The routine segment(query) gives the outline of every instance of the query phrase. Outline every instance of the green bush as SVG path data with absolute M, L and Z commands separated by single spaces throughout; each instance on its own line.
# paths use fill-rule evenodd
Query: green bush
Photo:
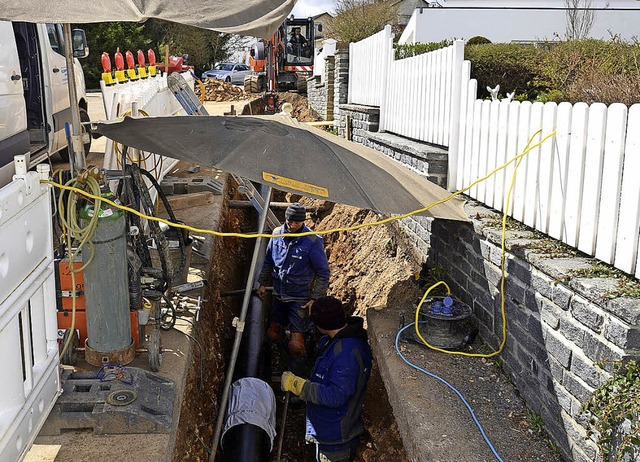
M 638 417 L 638 410 L 640 406 L 640 363 L 630 360 L 625 364 L 618 362 L 614 363 L 614 375 L 595 390 L 590 398 L 583 406 L 580 415 L 586 419 L 587 437 L 595 437 L 597 444 L 600 448 L 603 460 L 608 461 L 638 460 L 640 441 L 640 421 Z
M 486 37 L 480 36 L 473 36 L 475 37 L 471 37 L 467 42 L 467 45 L 475 45 L 488 44 L 492 43 L 491 40 L 487 39 Z
M 465 46 L 465 59 L 470 60 L 472 64 L 471 71 L 472 75 L 478 82 L 478 92 L 480 97 L 489 96 L 486 86 L 493 88 L 499 84 L 502 94 L 515 91 L 516 95 L 525 95 L 527 99 L 536 99 L 538 95 L 547 89 L 537 85 L 534 80 L 542 57 L 542 51 L 536 47 L 518 44 L 483 44 Z
M 582 101 L 587 103 L 600 102 L 607 104 L 619 102 L 629 105 L 640 102 L 640 46 L 639 42 L 627 43 L 616 40 L 607 41 L 588 39 L 586 40 L 539 44 L 535 46 L 530 44 L 493 44 L 469 45 L 465 47 L 465 58 L 472 62 L 472 78 L 478 79 L 479 97 L 488 97 L 487 86 L 494 88 L 498 83 L 503 94 L 514 91 L 518 100 L 568 102 L 574 103 Z
M 395 56 L 396 60 L 404 59 L 448 47 L 454 42 L 450 40 L 444 40 L 439 42 L 420 43 L 408 44 L 394 44 Z

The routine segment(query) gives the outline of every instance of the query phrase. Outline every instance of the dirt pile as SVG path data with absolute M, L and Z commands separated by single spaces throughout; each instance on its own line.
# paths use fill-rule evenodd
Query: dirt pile
M 305 96 L 295 93 L 286 92 L 284 93 L 279 93 L 279 109 L 281 109 L 282 105 L 287 102 L 293 105 L 293 109 L 292 116 L 301 122 L 308 122 L 321 120 L 321 118 L 316 111 L 309 107 L 308 98 Z
M 369 307 L 381 307 L 413 300 L 421 294 L 414 275 L 420 271 L 420 266 L 398 242 L 390 225 L 382 225 L 346 232 L 342 231 L 324 236 L 325 244 L 331 267 L 331 293 L 345 302 L 350 311 L 363 317 Z M 347 227 L 363 223 L 370 223 L 380 220 L 379 216 L 372 212 L 340 204 L 323 203 L 307 199 L 300 200 L 307 205 L 319 206 L 326 211 L 318 217 L 315 224 L 316 231 Z
M 205 101 L 212 101 L 216 102 L 244 100 L 250 97 L 250 95 L 244 92 L 243 88 L 220 80 L 212 79 L 206 79 L 203 81 L 205 89 Z M 202 93 L 202 88 L 199 84 L 195 84 L 195 92 L 198 97 L 200 97 Z

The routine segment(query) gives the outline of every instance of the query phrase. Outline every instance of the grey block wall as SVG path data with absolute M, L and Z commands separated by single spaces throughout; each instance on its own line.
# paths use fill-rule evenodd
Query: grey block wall
M 335 70 L 335 57 L 327 57 L 325 62 L 324 73 L 324 77 L 316 76 L 307 80 L 307 95 L 309 106 L 317 112 L 325 120 L 333 120 L 334 116 L 334 100 L 335 94 L 334 90 Z
M 597 363 L 637 356 L 640 347 L 638 321 L 640 317 L 640 300 L 619 298 L 606 301 L 606 291 L 610 284 L 602 281 L 599 289 L 594 288 L 593 279 L 571 278 L 571 269 L 584 266 L 585 258 L 546 258 L 543 254 L 522 250 L 541 237 L 526 231 L 509 231 L 506 240 L 505 269 L 506 273 L 505 286 L 506 344 L 500 356 L 504 370 L 510 377 L 530 409 L 541 416 L 551 437 L 567 457 L 579 462 L 596 460 L 596 445 L 586 435 L 579 409 L 594 390 L 608 378 L 610 370 L 602 369 Z M 468 203 L 466 209 L 472 223 L 468 224 L 418 217 L 406 218 L 397 226 L 418 257 L 430 267 L 439 266 L 444 268 L 453 293 L 472 307 L 479 324 L 481 338 L 495 351 L 502 343 L 501 286 L 501 230 L 497 226 L 499 214 L 477 203 Z

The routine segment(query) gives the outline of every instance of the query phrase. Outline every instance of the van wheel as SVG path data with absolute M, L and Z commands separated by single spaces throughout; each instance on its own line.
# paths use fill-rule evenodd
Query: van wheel
M 90 122 L 90 118 L 86 110 L 80 107 L 80 120 L 83 125 L 81 125 L 84 150 L 85 157 L 89 155 L 92 140 L 92 136 L 91 129 L 90 125 L 84 125 L 84 123 Z M 66 148 L 59 151 L 59 155 L 63 161 L 69 162 L 69 157 L 70 159 L 68 148 Z

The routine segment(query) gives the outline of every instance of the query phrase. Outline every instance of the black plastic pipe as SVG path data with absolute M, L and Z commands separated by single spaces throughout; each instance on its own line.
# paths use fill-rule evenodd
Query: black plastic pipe
M 268 383 L 270 379 L 270 367 L 268 345 L 265 340 L 266 324 L 266 315 L 262 300 L 253 293 L 250 300 L 236 366 L 234 372 L 233 381 L 246 377 L 252 377 L 260 379 Z M 222 440 L 220 460 L 227 462 L 268 462 L 270 454 L 270 440 L 268 434 L 260 427 L 249 424 L 235 425 L 226 432 Z M 267 241 L 261 247 L 257 263 L 261 268 L 264 259 Z
M 234 374 L 234 381 L 244 377 L 254 377 L 268 382 L 270 370 L 267 359 L 268 353 L 265 349 L 265 318 L 262 300 L 255 295 L 251 298 L 249 310 L 246 320 L 245 329 Z M 221 460 L 232 462 L 268 462 L 270 453 L 270 440 L 268 435 L 262 428 L 249 424 L 241 424 L 233 427 L 226 432 L 222 441 Z

